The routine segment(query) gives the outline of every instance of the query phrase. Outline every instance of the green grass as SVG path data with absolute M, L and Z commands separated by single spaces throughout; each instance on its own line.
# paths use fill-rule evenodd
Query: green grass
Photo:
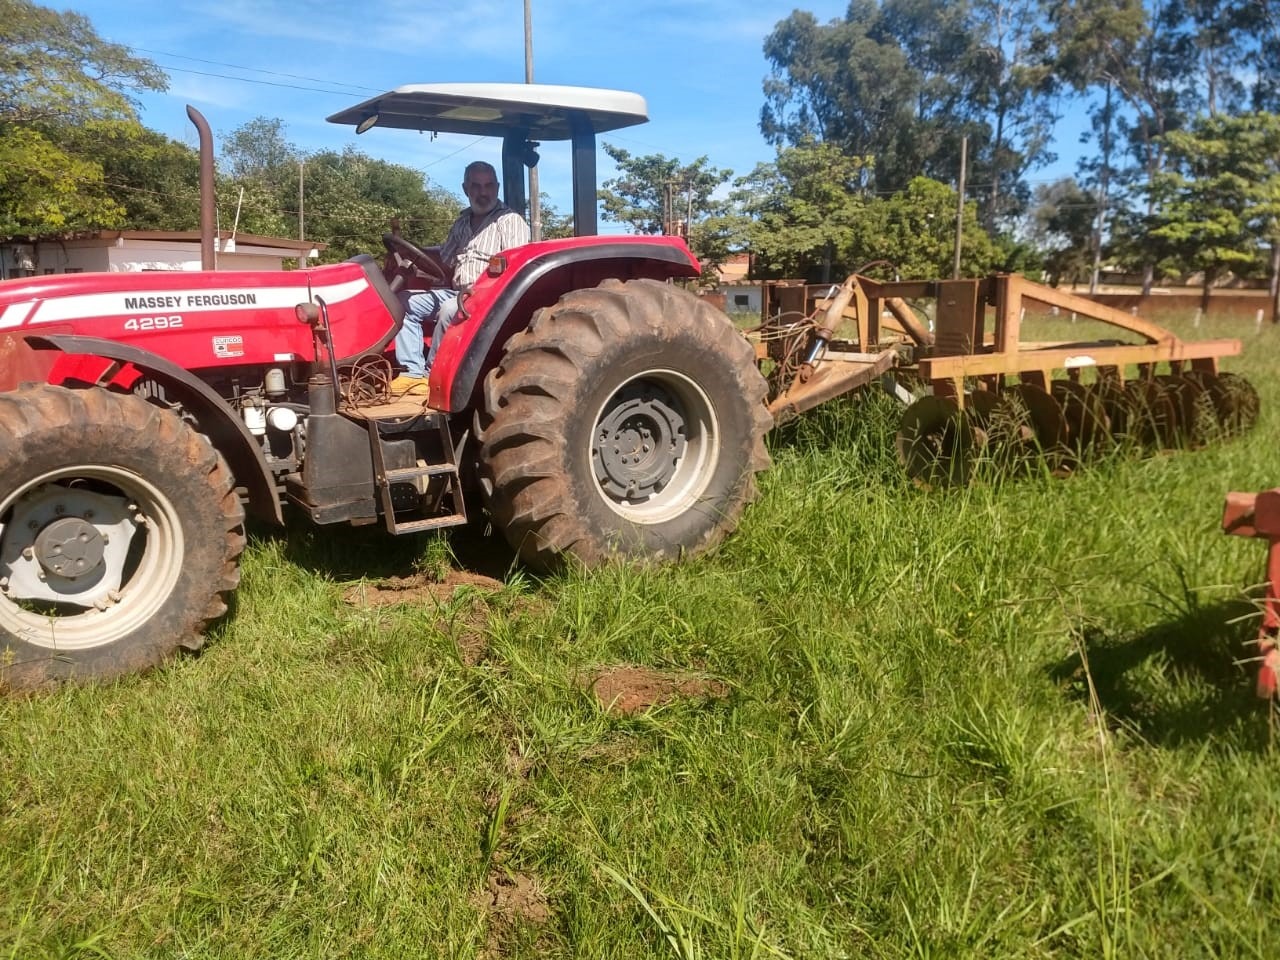
M 880 396 L 830 404 L 772 437 L 775 465 L 738 533 L 710 558 L 662 570 L 613 569 L 540 581 L 510 568 L 510 554 L 493 540 L 390 541 L 372 532 L 295 528 L 280 536 L 259 530 L 246 556 L 235 616 L 217 628 L 207 651 L 142 678 L 0 704 L 0 957 L 534 957 L 691 958 L 1275 956 L 1280 789 L 1268 707 L 1252 695 L 1253 667 L 1237 665 L 1258 622 L 1244 588 L 1261 580 L 1266 546 L 1217 531 L 1223 493 L 1280 484 L 1280 390 L 1274 382 L 1280 334 L 1214 322 L 1194 334 L 1245 337 L 1247 354 L 1227 366 L 1251 376 L 1263 396 L 1263 417 L 1251 435 L 1211 449 L 1141 460 L 1116 456 L 1068 479 L 985 480 L 963 490 L 924 492 L 903 479 L 891 450 L 897 410 Z M 622 662 L 713 676 L 730 686 L 727 699 L 684 701 L 629 717 L 606 713 L 580 685 L 593 666 Z M 511 571 L 496 595 L 466 589 L 438 604 L 361 609 L 342 602 L 343 580 L 445 570 L 450 565 Z M 493 908 L 494 890 L 535 889 L 537 910 Z M 478 630 L 488 648 L 478 661 L 458 651 Z

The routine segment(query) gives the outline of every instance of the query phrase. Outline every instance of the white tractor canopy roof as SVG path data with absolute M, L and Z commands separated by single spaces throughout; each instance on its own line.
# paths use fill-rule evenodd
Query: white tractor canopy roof
M 406 84 L 328 117 L 329 122 L 353 125 L 359 134 L 374 126 L 502 138 L 502 177 L 505 202 L 522 213 L 526 206 L 523 168 L 537 164 L 536 144 L 543 141 L 572 140 L 574 229 L 579 236 L 596 234 L 596 193 L 595 134 L 647 122 L 647 104 L 641 95 L 624 91 L 573 86 L 506 83 Z
M 360 127 L 376 126 L 481 136 L 506 136 L 517 132 L 534 141 L 569 140 L 583 127 L 594 134 L 648 122 L 647 104 L 641 95 L 617 90 L 573 86 L 508 83 L 407 84 L 327 117 L 329 122 Z

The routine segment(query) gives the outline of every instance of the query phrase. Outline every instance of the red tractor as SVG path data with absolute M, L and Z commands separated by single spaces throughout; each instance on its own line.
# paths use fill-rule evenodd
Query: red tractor
M 279 524 L 287 504 L 319 523 L 380 524 L 396 535 L 462 524 L 481 504 L 526 563 L 544 569 L 569 560 L 593 566 L 612 558 L 666 560 L 704 551 L 733 529 L 754 492 L 754 474 L 769 463 L 762 438 L 771 423 L 753 349 L 726 316 L 669 281 L 698 275 L 700 267 L 682 240 L 668 237 L 595 236 L 595 134 L 647 120 L 643 98 L 615 91 L 528 85 L 458 84 L 404 86 L 328 118 L 365 132 L 371 125 L 502 137 L 504 200 L 523 210 L 525 163 L 534 141 L 572 141 L 576 238 L 527 244 L 494 257 L 439 347 L 426 398 L 387 397 L 388 350 L 404 314 L 389 280 L 404 271 L 363 254 L 347 262 L 284 272 L 214 272 L 211 216 L 205 213 L 205 271 L 47 276 L 0 281 L 0 687 L 20 691 L 71 678 L 107 678 L 155 665 L 181 648 L 194 649 L 238 583 L 246 513 Z M 430 260 L 410 243 L 388 235 L 388 261 Z

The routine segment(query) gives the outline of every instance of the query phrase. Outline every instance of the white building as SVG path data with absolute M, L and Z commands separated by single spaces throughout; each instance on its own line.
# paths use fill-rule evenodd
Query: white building
M 102 231 L 74 239 L 46 239 L 28 242 L 11 239 L 0 241 L 0 279 L 81 272 L 197 271 L 202 269 L 199 231 Z M 234 237 L 224 231 L 215 238 L 216 270 L 281 270 L 285 259 L 298 260 L 316 256 L 326 246 L 308 241 L 240 234 Z
M 717 268 L 717 283 L 716 292 L 723 295 L 725 299 L 724 310 L 733 313 L 745 313 L 760 314 L 762 307 L 762 286 L 760 282 L 746 279 L 750 269 L 750 255 L 746 253 L 738 253 L 728 258 L 724 264 Z

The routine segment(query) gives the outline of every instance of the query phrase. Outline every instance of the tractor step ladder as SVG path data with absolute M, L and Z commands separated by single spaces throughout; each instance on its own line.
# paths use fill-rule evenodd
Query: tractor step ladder
M 466 520 L 461 481 L 447 421 L 443 414 L 428 413 L 421 416 L 426 422 L 420 429 L 405 430 L 403 419 L 367 419 L 375 481 L 386 529 L 394 535 L 422 532 L 463 524 Z M 444 459 L 443 463 L 411 467 L 387 468 L 384 454 L 384 427 L 396 427 L 404 438 L 432 431 L 437 432 Z M 434 477 L 444 477 L 446 482 L 432 502 L 412 511 L 402 510 L 398 512 L 428 513 L 432 515 L 403 520 L 398 519 L 392 494 L 392 485 Z M 450 509 L 439 513 L 447 497 Z

